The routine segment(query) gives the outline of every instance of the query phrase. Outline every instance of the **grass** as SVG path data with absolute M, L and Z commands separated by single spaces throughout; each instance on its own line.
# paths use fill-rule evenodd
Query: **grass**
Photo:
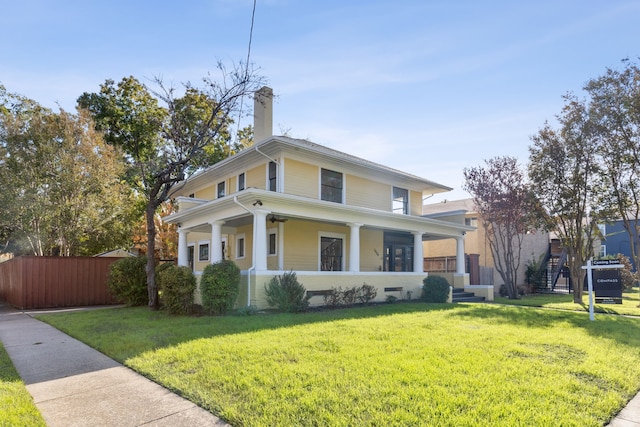
M 586 313 L 486 304 L 435 305 L 408 303 L 299 314 L 277 314 L 243 317 L 173 317 L 141 307 L 47 315 L 39 317 L 236 425 L 250 426 L 275 425 L 325 425 L 329 426 L 376 425 L 501 426 L 524 425 L 602 426 L 620 411 L 640 386 L 640 371 L 634 368 L 640 363 L 640 319 L 599 315 L 596 322 L 590 322 Z
M 0 426 L 46 426 L 44 421 L 20 377 L 14 367 L 3 346 L 0 343 Z
M 540 307 L 576 311 L 589 311 L 589 304 L 588 295 L 586 291 L 582 298 L 583 304 L 577 304 L 573 302 L 573 294 L 537 294 L 527 295 L 520 299 L 516 300 L 510 300 L 506 298 L 499 297 L 495 299 L 495 303 L 535 307 Z M 594 312 L 599 313 L 618 314 L 623 315 L 640 316 L 639 297 L 639 291 L 637 286 L 633 290 L 629 291 L 623 292 L 622 304 L 594 304 Z

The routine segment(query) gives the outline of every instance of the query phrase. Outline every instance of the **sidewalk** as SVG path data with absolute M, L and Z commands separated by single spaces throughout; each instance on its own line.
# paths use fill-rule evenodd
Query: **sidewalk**
M 207 411 L 134 372 L 81 342 L 34 318 L 0 302 L 0 339 L 48 426 L 169 426 L 173 427 L 190 426 L 227 426 L 224 422 Z

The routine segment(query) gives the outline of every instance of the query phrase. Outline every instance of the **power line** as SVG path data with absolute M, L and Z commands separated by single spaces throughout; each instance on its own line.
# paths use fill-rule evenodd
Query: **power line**
M 255 15 L 257 0 L 253 0 L 253 4 L 249 37 L 247 55 L 245 66 L 245 77 L 248 76 L 250 59 L 253 33 L 254 24 L 255 20 Z M 237 142 L 240 128 L 240 121 L 242 114 L 244 101 L 244 97 L 242 97 L 238 115 L 237 128 L 235 137 Z M 229 147 L 229 157 L 231 154 L 231 147 Z

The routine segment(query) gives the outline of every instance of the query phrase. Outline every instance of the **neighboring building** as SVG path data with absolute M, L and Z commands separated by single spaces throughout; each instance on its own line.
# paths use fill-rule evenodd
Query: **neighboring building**
M 399 288 L 417 297 L 426 274 L 423 270 L 423 240 L 450 240 L 458 253 L 464 253 L 464 234 L 475 229 L 462 223 L 422 217 L 423 197 L 451 190 L 446 186 L 304 140 L 272 135 L 271 89 L 263 88 L 257 95 L 255 105 L 254 145 L 193 176 L 178 186 L 176 197 L 178 212 L 163 218 L 167 222 L 179 225 L 178 265 L 191 265 L 198 275 L 207 264 L 226 259 L 233 260 L 241 269 L 244 280 L 238 304 L 265 307 L 264 286 L 276 275 L 293 270 L 307 290 L 327 290 L 333 287 L 353 287 L 366 283 L 378 289 L 377 301 L 384 301 L 387 295 L 399 296 Z M 462 287 L 469 282 L 462 261 L 453 277 L 454 285 Z M 311 304 L 323 303 L 321 297 L 313 297 Z
M 602 256 L 622 254 L 628 257 L 634 269 L 637 270 L 635 263 L 631 255 L 630 240 L 630 235 L 624 227 L 622 220 L 618 220 L 611 223 L 598 225 L 601 234 L 604 238 L 600 242 L 599 255 Z M 634 237 L 636 243 L 636 247 L 640 249 L 640 239 L 636 233 Z M 638 226 L 634 225 L 634 230 L 638 230 Z M 597 250 L 595 254 L 599 254 Z
M 423 205 L 423 212 L 426 217 L 452 221 L 456 218 L 469 226 L 478 228 L 465 234 L 465 249 L 467 257 L 476 258 L 481 271 L 471 281 L 471 285 L 494 285 L 496 294 L 503 282 L 499 274 L 495 269 L 493 258 L 482 222 L 482 218 L 477 211 L 471 198 Z M 534 233 L 528 233 L 524 238 L 521 253 L 521 262 L 518 271 L 518 284 L 525 284 L 525 278 L 526 264 L 533 260 L 537 261 L 549 251 L 549 233 L 539 231 Z M 456 259 L 456 247 L 446 240 L 438 241 L 425 241 L 424 246 L 425 265 L 429 265 L 428 260 L 443 258 Z

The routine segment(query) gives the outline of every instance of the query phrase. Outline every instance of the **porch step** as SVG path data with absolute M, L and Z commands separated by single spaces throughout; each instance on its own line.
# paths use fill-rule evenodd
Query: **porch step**
M 471 292 L 465 292 L 463 288 L 454 288 L 452 292 L 452 303 L 465 302 L 481 302 L 485 301 L 485 297 L 480 297 Z

